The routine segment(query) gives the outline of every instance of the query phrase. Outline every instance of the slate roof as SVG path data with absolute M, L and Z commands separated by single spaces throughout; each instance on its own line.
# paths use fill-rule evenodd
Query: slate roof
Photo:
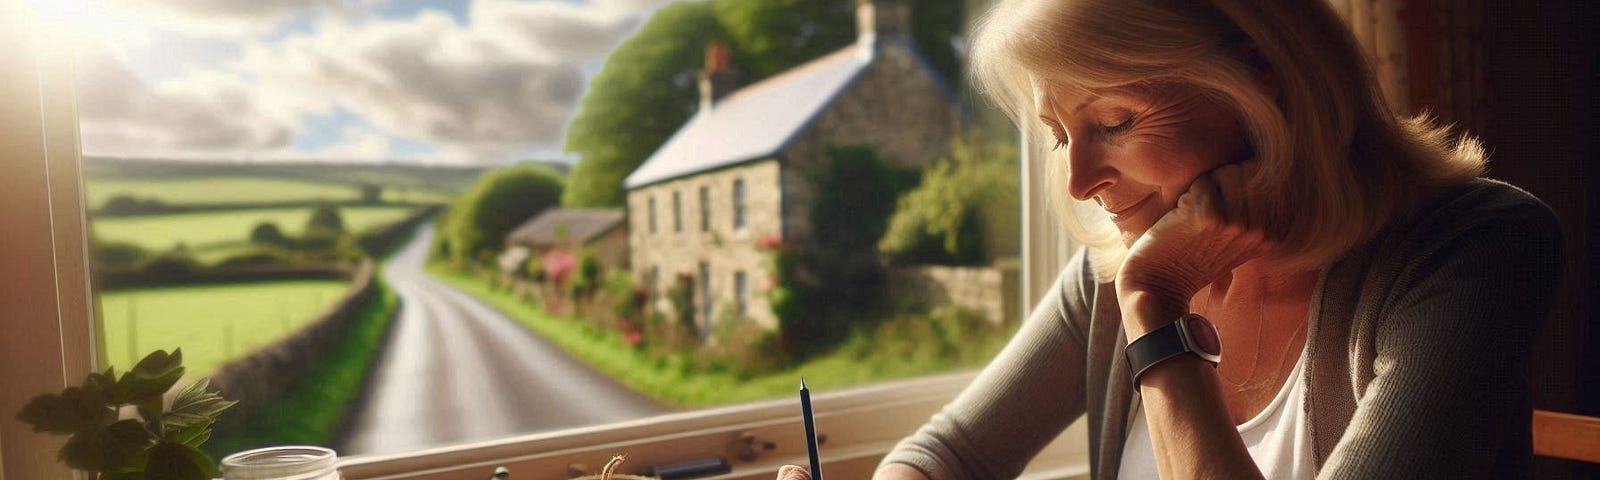
M 564 224 L 567 239 L 577 240 L 580 244 L 588 242 L 622 224 L 625 220 L 624 211 L 620 209 L 558 209 L 552 208 L 545 211 L 513 229 L 507 236 L 507 244 L 538 245 L 552 245 L 560 243 L 560 230 Z
M 749 160 L 773 156 L 781 151 L 837 98 L 873 61 L 857 45 L 845 48 L 731 93 L 721 99 L 708 111 L 699 111 L 672 137 L 638 168 L 624 179 L 624 188 L 631 189 Z

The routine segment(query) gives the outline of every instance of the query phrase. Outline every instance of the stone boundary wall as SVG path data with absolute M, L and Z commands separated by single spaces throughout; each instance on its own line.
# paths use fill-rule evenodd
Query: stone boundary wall
M 280 397 L 296 384 L 312 367 L 319 364 L 326 353 L 345 336 L 351 324 L 363 308 L 376 298 L 375 266 L 373 260 L 365 259 L 355 268 L 352 285 L 340 299 L 317 318 L 291 334 L 253 352 L 223 365 L 210 375 L 212 384 L 224 397 L 240 402 L 223 414 L 216 427 L 218 433 L 226 431 L 251 414 L 258 407 Z
M 1002 262 L 990 267 L 967 267 L 927 266 L 895 267 L 889 269 L 889 286 L 891 298 L 898 302 L 914 302 L 932 307 L 952 305 L 978 311 L 990 324 L 1001 325 L 1020 320 L 1018 264 L 1014 262 Z

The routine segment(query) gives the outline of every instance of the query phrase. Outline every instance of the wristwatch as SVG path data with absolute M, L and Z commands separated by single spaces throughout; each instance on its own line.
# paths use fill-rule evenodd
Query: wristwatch
M 1214 366 L 1220 362 L 1221 344 L 1220 336 L 1213 324 L 1199 314 L 1189 313 L 1170 323 L 1150 331 L 1128 344 L 1125 350 L 1125 357 L 1132 373 L 1133 383 L 1137 389 L 1140 376 L 1150 367 L 1167 359 L 1186 353 L 1191 353 L 1208 362 Z

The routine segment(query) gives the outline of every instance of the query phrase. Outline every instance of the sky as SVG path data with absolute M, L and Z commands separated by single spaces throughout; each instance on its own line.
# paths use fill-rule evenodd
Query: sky
M 525 159 L 573 161 L 559 147 L 589 78 L 598 71 L 607 54 L 656 9 L 672 0 L 33 0 L 43 16 L 79 34 L 78 83 L 80 128 L 84 155 L 266 161 L 273 160 L 398 161 L 467 164 L 499 164 Z

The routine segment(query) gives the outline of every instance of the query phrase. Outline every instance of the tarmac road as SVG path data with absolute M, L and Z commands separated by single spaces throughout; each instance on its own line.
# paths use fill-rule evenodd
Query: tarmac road
M 423 273 L 423 264 L 434 232 L 426 225 L 385 267 L 383 276 L 402 301 L 399 312 L 373 373 L 373 383 L 338 449 L 341 456 L 393 453 L 562 428 L 600 424 L 667 413 L 670 409 L 590 368 L 492 307 Z

